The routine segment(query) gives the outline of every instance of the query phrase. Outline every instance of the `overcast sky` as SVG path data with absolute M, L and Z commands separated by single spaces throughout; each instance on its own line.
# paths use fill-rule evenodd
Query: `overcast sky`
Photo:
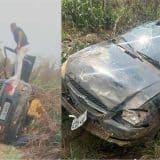
M 13 48 L 15 47 L 15 42 L 14 42 L 12 33 L 10 31 L 10 23 L 15 22 L 23 29 L 27 36 L 30 43 L 31 43 L 33 54 L 40 57 L 52 57 L 51 59 L 56 62 L 60 63 L 60 55 L 61 49 L 60 51 L 61 43 L 60 44 L 61 35 L 60 37 L 61 31 L 61 13 L 60 15 L 61 10 L 60 5 L 61 7 L 61 1 L 59 0 L 0 0 L 0 39 L 4 44 Z

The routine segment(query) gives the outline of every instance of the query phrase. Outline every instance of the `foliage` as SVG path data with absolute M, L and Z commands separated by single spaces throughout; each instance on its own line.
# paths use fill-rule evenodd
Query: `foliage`
M 63 26 L 65 27 L 70 26 L 73 28 L 75 27 L 88 32 L 88 31 L 95 32 L 99 31 L 103 29 L 112 29 L 114 28 L 116 23 L 118 23 L 117 28 L 118 31 L 121 31 L 126 28 L 145 21 L 157 19 L 160 15 L 160 4 L 159 0 L 100 0 L 102 1 L 96 0 L 63 0 L 62 9 L 62 14 Z
M 145 22 L 155 20 L 159 18 L 160 14 L 160 0 L 100 0 L 102 1 L 96 0 L 63 0 L 62 7 L 62 20 L 63 24 L 62 37 L 63 44 L 62 49 L 62 63 L 68 58 L 68 56 L 90 45 L 98 42 L 104 40 L 114 38 L 118 34 L 123 32 L 135 26 Z M 94 39 L 91 41 L 87 39 L 88 34 L 91 34 L 90 39 Z M 97 38 L 96 40 L 93 36 L 91 35 L 96 34 Z

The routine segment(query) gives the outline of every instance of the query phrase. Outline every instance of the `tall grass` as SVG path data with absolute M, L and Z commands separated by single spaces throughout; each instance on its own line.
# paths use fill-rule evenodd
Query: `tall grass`
M 86 31 L 96 32 L 101 30 L 112 29 L 116 26 L 117 31 L 119 32 L 126 28 L 145 21 L 152 20 L 159 18 L 160 14 L 160 1 L 158 0 L 63 0 L 62 7 L 62 13 L 63 27 L 67 27 L 68 25 L 72 27 L 75 27 L 81 30 Z
M 63 44 L 62 49 L 62 63 L 68 58 L 68 56 L 85 47 L 103 40 L 110 39 L 115 37 L 119 34 L 133 27 L 141 24 L 145 22 L 160 19 L 160 0 L 62 0 L 62 20 L 63 24 L 62 37 Z M 92 34 L 89 39 L 88 42 L 88 34 Z M 96 39 L 94 34 L 92 33 L 96 34 L 97 38 Z

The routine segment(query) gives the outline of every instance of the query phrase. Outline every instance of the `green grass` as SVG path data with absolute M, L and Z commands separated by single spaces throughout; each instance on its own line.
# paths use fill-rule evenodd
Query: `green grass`
M 157 136 L 151 141 L 146 144 L 146 146 L 142 151 L 144 155 L 144 157 L 147 157 L 149 159 L 160 159 L 160 131 Z
M 114 25 L 117 24 L 116 31 L 121 31 L 125 28 L 127 28 L 136 24 L 142 22 L 159 18 L 160 14 L 160 4 L 159 0 L 147 0 L 145 1 L 139 0 L 106 0 L 64 0 L 62 2 L 62 16 L 63 26 L 66 27 L 69 25 L 72 28 L 77 28 L 83 31 L 88 32 L 97 32 L 101 30 L 112 29 L 116 26 Z
M 19 152 L 15 147 L 9 146 L 4 145 L 2 149 L 1 147 L 1 151 L 3 154 L 3 160 L 22 160 L 23 158 L 22 157 L 22 153 Z

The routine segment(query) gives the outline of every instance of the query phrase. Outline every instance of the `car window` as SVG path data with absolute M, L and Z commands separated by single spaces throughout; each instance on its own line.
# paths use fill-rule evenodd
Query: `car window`
M 160 43 L 160 26 L 156 25 L 156 23 L 149 23 L 151 24 L 142 25 L 144 26 L 137 27 L 131 30 L 131 31 L 124 34 L 121 37 L 125 39 L 130 46 L 136 51 L 140 52 L 146 55 L 155 60 L 158 60 L 160 63 L 160 49 L 159 51 Z

